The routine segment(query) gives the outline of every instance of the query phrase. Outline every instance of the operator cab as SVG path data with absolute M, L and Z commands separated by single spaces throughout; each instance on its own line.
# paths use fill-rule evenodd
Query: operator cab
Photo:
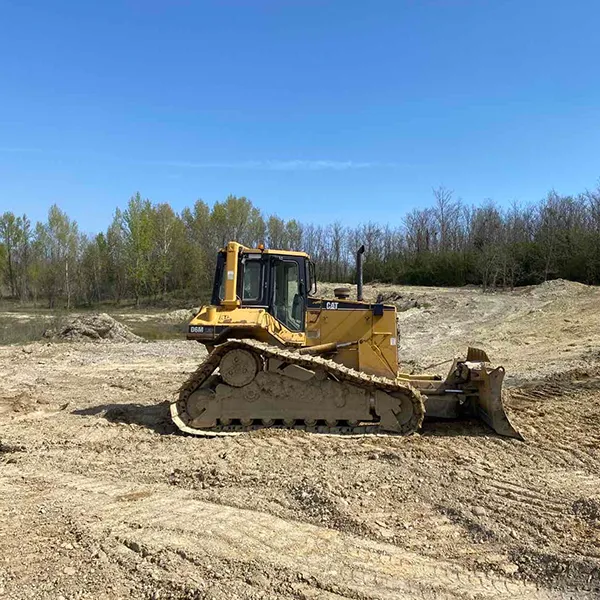
M 268 251 L 253 250 L 239 252 L 237 268 L 237 296 L 242 308 L 264 308 L 289 330 L 296 332 L 304 331 L 307 296 L 316 293 L 316 281 L 314 265 L 307 256 L 290 253 L 272 253 Z M 226 251 L 218 254 L 211 304 L 217 306 L 221 305 L 225 297 L 225 287 L 226 279 L 236 277 L 236 271 L 226 271 Z

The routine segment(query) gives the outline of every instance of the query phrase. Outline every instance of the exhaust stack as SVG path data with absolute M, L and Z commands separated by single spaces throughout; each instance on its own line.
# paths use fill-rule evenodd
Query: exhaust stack
M 357 281 L 357 301 L 363 301 L 363 255 L 365 251 L 365 246 L 361 245 L 357 252 L 356 259 Z

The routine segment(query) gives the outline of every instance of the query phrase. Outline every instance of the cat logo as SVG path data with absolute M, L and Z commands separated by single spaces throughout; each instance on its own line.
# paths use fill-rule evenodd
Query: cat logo
M 337 310 L 338 308 L 338 302 L 326 302 L 326 309 L 329 310 Z

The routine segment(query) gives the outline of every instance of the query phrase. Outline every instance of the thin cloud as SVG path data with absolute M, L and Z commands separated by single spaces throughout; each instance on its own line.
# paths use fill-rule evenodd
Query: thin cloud
M 153 162 L 152 164 L 172 167 L 205 169 L 212 168 L 235 169 L 264 170 L 292 171 L 311 170 L 336 170 L 365 169 L 383 167 L 391 167 L 400 166 L 395 163 L 346 161 L 330 160 L 267 160 L 257 161 L 253 160 L 232 162 L 199 162 L 177 161 L 167 161 Z
M 0 152 L 13 153 L 33 153 L 40 152 L 43 150 L 35 148 L 17 147 L 0 147 Z

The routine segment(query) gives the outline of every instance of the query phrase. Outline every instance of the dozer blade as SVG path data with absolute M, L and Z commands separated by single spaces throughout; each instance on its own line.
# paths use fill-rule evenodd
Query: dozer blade
M 421 375 L 416 377 L 409 376 L 409 382 L 425 396 L 426 417 L 446 419 L 458 418 L 462 415 L 480 419 L 500 435 L 523 440 L 522 436 L 510 422 L 502 400 L 502 387 L 505 371 L 503 367 L 491 367 L 486 353 L 480 349 L 469 348 L 467 355 L 469 360 L 455 359 L 447 377 L 443 380 L 439 377 Z
M 489 363 L 490 359 L 485 351 L 481 349 L 472 347 L 468 347 L 466 360 L 470 362 L 485 362 Z
M 473 379 L 479 379 L 479 394 L 471 398 L 472 408 L 476 416 L 481 419 L 500 435 L 523 440 L 522 436 L 513 426 L 510 422 L 505 410 L 502 398 L 502 384 L 505 373 L 503 366 L 490 370 L 482 365 L 480 369 L 471 369 L 471 375 Z

